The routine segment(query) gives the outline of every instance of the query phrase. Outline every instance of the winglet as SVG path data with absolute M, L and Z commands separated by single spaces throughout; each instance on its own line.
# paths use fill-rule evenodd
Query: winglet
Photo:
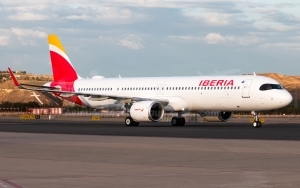
M 13 81 L 15 85 L 15 86 L 19 87 L 20 85 L 18 81 L 13 73 L 9 67 L 8 70 Z

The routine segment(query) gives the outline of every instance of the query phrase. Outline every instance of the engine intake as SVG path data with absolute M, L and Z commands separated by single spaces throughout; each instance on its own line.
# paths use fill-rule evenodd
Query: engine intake
M 130 114 L 133 119 L 134 120 L 138 122 L 145 121 L 151 121 L 156 122 L 160 120 L 163 116 L 164 112 L 164 107 L 160 102 L 154 101 L 143 101 L 134 103 L 133 104 L 130 109 Z
M 200 115 L 205 121 L 214 122 L 225 122 L 232 118 L 233 112 L 223 111 L 202 111 L 198 113 L 200 114 Z

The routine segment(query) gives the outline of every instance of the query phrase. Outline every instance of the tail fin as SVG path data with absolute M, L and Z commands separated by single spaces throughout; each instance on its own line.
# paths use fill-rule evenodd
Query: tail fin
M 52 67 L 53 77 L 54 81 L 72 81 L 77 80 L 79 76 L 77 75 L 76 71 L 68 57 L 64 48 L 59 39 L 57 35 L 51 34 L 49 35 L 48 36 L 48 40 Z

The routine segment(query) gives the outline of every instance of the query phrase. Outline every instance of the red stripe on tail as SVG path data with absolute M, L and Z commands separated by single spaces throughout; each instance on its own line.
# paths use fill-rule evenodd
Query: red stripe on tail
M 50 52 L 51 61 L 52 65 L 53 77 L 54 81 L 74 81 L 78 79 L 78 78 L 77 74 L 75 70 L 70 64 L 70 63 L 61 56 L 55 52 L 51 51 Z

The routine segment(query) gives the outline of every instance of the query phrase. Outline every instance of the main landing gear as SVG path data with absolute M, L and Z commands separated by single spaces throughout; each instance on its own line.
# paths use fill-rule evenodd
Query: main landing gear
M 185 118 L 183 117 L 173 117 L 171 121 L 171 124 L 174 126 L 184 126 L 185 124 Z
M 171 124 L 174 126 L 184 126 L 185 124 L 185 118 L 180 116 L 184 113 L 183 112 L 179 112 L 178 115 L 178 117 L 173 117 L 171 121 Z
M 140 123 L 135 121 L 129 116 L 125 118 L 125 125 L 128 126 L 138 126 L 139 124 Z
M 262 125 L 261 121 L 260 121 L 258 116 L 258 112 L 254 111 L 252 113 L 254 116 L 253 127 L 256 128 L 260 128 Z

